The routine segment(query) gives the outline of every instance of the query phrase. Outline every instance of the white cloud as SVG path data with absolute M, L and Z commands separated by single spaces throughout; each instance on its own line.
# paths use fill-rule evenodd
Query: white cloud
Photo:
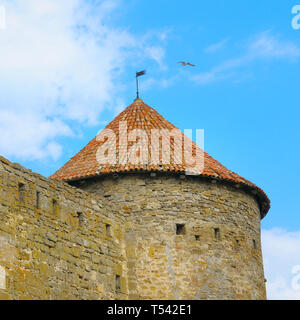
M 257 35 L 246 45 L 245 52 L 241 55 L 235 58 L 229 59 L 222 62 L 209 70 L 196 75 L 191 78 L 194 81 L 199 84 L 205 84 L 230 78 L 239 74 L 239 68 L 246 68 L 249 64 L 262 59 L 269 60 L 277 58 L 294 60 L 300 57 L 300 48 L 291 42 L 281 40 L 267 31 L 268 32 L 263 32 Z
M 162 69 L 166 69 L 166 67 L 163 62 L 163 61 L 165 57 L 165 52 L 163 48 L 161 47 L 155 46 L 157 47 L 153 46 L 151 47 L 147 47 L 145 50 L 149 57 L 150 57 L 158 63 Z
M 248 55 L 254 58 L 296 58 L 300 56 L 300 48 L 293 43 L 288 41 L 282 41 L 278 39 L 278 37 L 271 35 L 269 31 L 262 33 L 255 37 L 253 41 L 250 44 L 248 49 L 249 51 Z
M 147 90 L 154 87 L 163 88 L 167 88 L 171 86 L 179 80 L 179 76 L 177 75 L 173 76 L 171 76 L 167 78 L 163 77 L 155 77 L 157 78 L 150 77 L 144 80 L 140 85 L 140 87 L 142 91 Z
M 229 39 L 230 38 L 226 38 L 216 43 L 212 44 L 206 48 L 204 50 L 205 53 L 215 53 L 223 48 L 224 48 L 227 43 Z
M 108 20 L 121 5 L 122 1 L 54 0 L 3 0 L 2 4 L 6 10 L 6 30 L 0 30 L 0 46 L 1 50 L 0 65 L 1 74 L 0 83 L 0 123 L 2 133 L 0 139 L 0 154 L 28 159 L 40 159 L 46 157 L 57 159 L 62 149 L 57 142 L 58 137 L 75 134 L 78 123 L 90 125 L 98 123 L 100 113 L 106 108 L 116 107 L 121 98 L 121 91 L 126 89 L 121 79 L 126 67 L 134 62 L 141 62 L 148 58 L 163 66 L 164 50 L 161 46 L 162 39 L 156 34 L 142 36 L 138 39 L 127 30 L 111 26 Z
M 15 114 L 9 110 L 8 111 L 0 110 L 0 125 L 1 131 L 0 146 L 0 150 L 5 150 L 6 153 L 18 156 L 24 158 L 29 158 L 33 157 L 36 159 L 41 159 L 50 156 L 52 159 L 57 160 L 61 154 L 61 146 L 54 141 L 55 138 L 60 135 L 68 136 L 72 135 L 71 129 L 65 124 L 61 120 L 55 119 L 50 120 L 33 113 L 22 112 Z
M 289 300 L 294 299 L 300 299 L 300 287 L 299 289 L 293 285 L 293 279 L 296 284 L 300 285 L 299 276 L 300 273 L 295 269 L 293 274 L 293 269 L 296 266 L 300 266 L 300 231 L 294 232 L 289 232 L 285 230 L 277 228 L 274 228 L 269 230 L 262 230 L 262 245 L 264 265 L 267 289 L 267 295 L 268 299 L 285 299 Z M 299 278 L 296 278 L 297 274 Z

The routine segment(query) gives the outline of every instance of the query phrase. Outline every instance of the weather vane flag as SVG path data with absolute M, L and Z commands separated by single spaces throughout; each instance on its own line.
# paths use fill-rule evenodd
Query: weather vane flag
M 138 81 L 138 77 L 146 74 L 146 70 L 141 70 L 143 71 L 136 72 L 136 79 L 137 93 L 137 98 L 135 99 L 139 99 L 139 92 Z

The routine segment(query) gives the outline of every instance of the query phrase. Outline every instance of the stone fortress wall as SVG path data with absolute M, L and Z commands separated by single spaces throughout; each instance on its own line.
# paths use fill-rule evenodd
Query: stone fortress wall
M 55 180 L 47 179 L 1 157 L 0 162 L 0 299 L 266 299 L 260 237 L 260 212 L 258 204 L 254 197 L 244 191 L 225 185 L 191 177 L 160 175 L 137 173 L 86 180 L 74 186 Z
M 127 298 L 125 278 L 126 266 L 125 253 L 122 240 L 124 220 L 120 215 L 111 213 L 104 204 L 104 201 L 96 201 L 92 195 L 59 181 L 47 179 L 1 157 L 0 162 L 0 299 L 123 299 Z

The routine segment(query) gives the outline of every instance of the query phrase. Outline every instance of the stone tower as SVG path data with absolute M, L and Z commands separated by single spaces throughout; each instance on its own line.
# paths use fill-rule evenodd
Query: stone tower
M 97 150 L 105 143 L 109 144 L 108 140 L 95 138 L 50 178 L 66 181 L 71 185 L 92 193 L 104 201 L 111 212 L 124 216 L 124 227 L 123 242 L 126 264 L 126 290 L 128 299 L 265 299 L 266 295 L 261 246 L 260 222 L 269 210 L 270 202 L 265 193 L 254 184 L 226 168 L 204 152 L 204 167 L 201 174 L 187 175 L 185 163 L 179 164 L 175 161 L 177 148 L 175 140 L 171 138 L 171 149 L 175 152 L 169 163 L 145 164 L 122 162 L 121 150 L 129 150 L 133 142 L 120 137 L 120 122 L 126 122 L 128 137 L 133 129 L 143 129 L 148 139 L 147 146 L 148 157 L 153 151 L 150 146 L 152 129 L 159 129 L 162 135 L 176 128 L 156 111 L 138 98 L 114 119 L 106 128 L 112 130 L 116 136 L 117 163 L 99 165 L 97 158 Z M 193 143 L 193 150 L 198 147 Z

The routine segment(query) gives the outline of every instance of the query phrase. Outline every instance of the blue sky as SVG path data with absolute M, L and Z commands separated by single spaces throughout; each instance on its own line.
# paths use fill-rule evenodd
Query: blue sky
M 291 11 L 297 1 L 280 0 L 266 1 L 234 0 L 188 1 L 155 0 L 149 1 L 127 0 L 98 1 L 70 0 L 39 0 L 15 1 L 1 0 L 0 5 L 5 8 L 7 28 L 0 30 L 1 59 L 0 96 L 0 154 L 46 176 L 52 174 L 90 141 L 104 125 L 135 99 L 135 71 L 146 69 L 148 74 L 141 79 L 141 98 L 179 128 L 205 129 L 205 150 L 227 167 L 255 183 L 267 193 L 271 200 L 271 210 L 262 222 L 264 258 L 269 298 L 300 298 L 300 292 L 291 289 L 292 267 L 300 263 L 300 244 L 299 171 L 297 167 L 300 159 L 299 142 L 299 92 L 300 30 L 293 29 L 291 23 L 294 16 Z M 178 64 L 180 60 L 193 62 L 197 67 L 183 67 Z

